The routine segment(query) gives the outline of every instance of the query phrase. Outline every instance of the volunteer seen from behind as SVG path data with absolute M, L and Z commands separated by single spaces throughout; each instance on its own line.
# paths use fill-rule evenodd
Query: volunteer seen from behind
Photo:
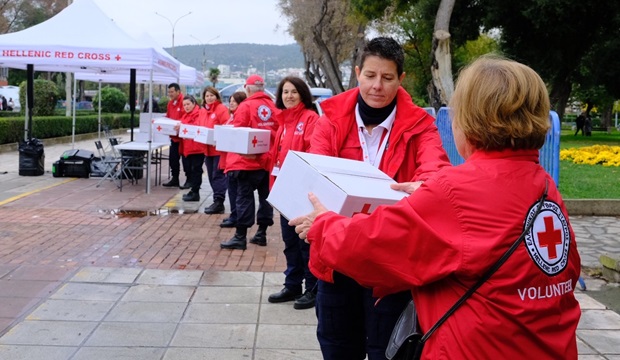
M 566 208 L 553 180 L 539 163 L 539 149 L 543 146 L 549 125 L 550 102 L 544 82 L 532 69 L 522 64 L 501 58 L 482 57 L 460 73 L 451 102 L 453 132 L 458 151 L 465 160 L 463 165 L 443 169 L 408 197 L 393 205 L 379 207 L 371 215 L 359 214 L 349 219 L 326 210 L 315 196 L 309 195 L 315 209 L 311 214 L 290 221 L 302 238 L 307 238 L 316 255 L 329 266 L 372 288 L 378 297 L 410 288 L 417 308 L 422 331 L 428 331 L 447 311 L 516 241 L 532 221 L 533 226 L 501 267 L 430 336 L 423 349 L 422 359 L 577 359 L 576 330 L 581 312 L 573 291 L 580 273 L 580 259 Z M 542 211 L 536 216 L 537 205 L 545 192 Z

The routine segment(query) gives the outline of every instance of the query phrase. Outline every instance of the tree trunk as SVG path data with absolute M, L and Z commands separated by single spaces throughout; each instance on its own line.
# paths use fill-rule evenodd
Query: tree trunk
M 357 79 L 356 74 L 354 70 L 355 67 L 358 63 L 361 56 L 362 49 L 365 45 L 365 35 L 366 25 L 359 24 L 357 30 L 357 36 L 355 45 L 354 50 L 352 54 L 351 65 L 351 72 L 347 88 L 351 89 L 357 86 Z
M 568 78 L 562 78 L 564 79 L 554 81 L 552 84 L 550 93 L 551 109 L 557 112 L 559 119 L 562 120 L 565 112 L 566 105 L 570 96 L 572 89 L 571 82 L 566 79 Z
M 322 23 L 326 16 L 328 9 L 328 1 L 324 0 L 322 4 L 322 15 L 318 22 L 312 28 L 313 38 L 321 56 L 321 64 L 326 77 L 326 83 L 330 84 L 335 94 L 343 92 L 344 88 L 342 84 L 340 73 L 338 65 L 334 60 L 328 47 L 322 37 Z
M 454 90 L 454 85 L 451 64 L 450 37 L 449 27 L 451 15 L 455 4 L 455 0 L 441 0 L 436 16 L 433 37 L 431 60 L 431 65 L 432 83 L 429 90 L 430 104 L 437 110 L 442 106 L 447 106 Z

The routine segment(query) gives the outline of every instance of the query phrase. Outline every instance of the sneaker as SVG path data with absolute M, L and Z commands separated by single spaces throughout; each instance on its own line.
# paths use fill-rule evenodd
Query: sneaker
M 303 309 L 307 309 L 311 308 L 315 306 L 316 299 L 316 295 L 314 293 L 310 291 L 306 291 L 302 296 L 295 300 L 293 307 L 298 310 Z

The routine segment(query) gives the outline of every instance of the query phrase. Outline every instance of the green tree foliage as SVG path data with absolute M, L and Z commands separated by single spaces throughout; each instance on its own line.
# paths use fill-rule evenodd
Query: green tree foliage
M 217 68 L 210 68 L 209 71 L 209 76 L 208 74 L 209 79 L 214 87 L 216 86 L 220 74 L 220 70 Z
M 127 96 L 120 90 L 111 86 L 107 86 L 101 89 L 101 111 L 105 113 L 122 113 L 127 102 Z M 99 93 L 93 99 L 93 105 L 95 110 L 98 110 L 99 98 Z
M 55 83 L 54 82 L 42 79 L 35 79 L 33 85 L 34 91 L 33 116 L 49 116 L 54 115 L 54 111 L 58 100 L 59 99 Z M 27 99 L 26 90 L 26 82 L 24 81 L 19 85 L 20 103 L 22 111 L 25 111 Z

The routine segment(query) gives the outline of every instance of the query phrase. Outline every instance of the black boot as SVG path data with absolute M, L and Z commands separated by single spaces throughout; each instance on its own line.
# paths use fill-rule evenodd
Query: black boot
M 225 209 L 225 207 L 222 200 L 214 200 L 214 203 L 212 204 L 208 207 L 204 209 L 204 213 L 207 214 L 220 214 L 224 213 Z
M 266 246 L 267 244 L 267 236 L 266 238 L 267 225 L 259 225 L 259 227 L 256 233 L 252 239 L 251 238 L 250 243 L 255 244 L 261 246 Z
M 179 181 L 178 177 L 172 177 L 170 181 L 167 182 L 162 184 L 162 186 L 167 187 L 178 187 L 179 185 Z
M 200 196 L 198 192 L 191 191 L 182 196 L 183 201 L 193 202 L 194 201 L 198 201 L 200 200 Z
M 247 232 L 247 228 L 243 227 L 237 227 L 235 235 L 229 240 L 220 244 L 221 249 L 238 249 L 245 250 L 247 247 L 246 243 L 247 239 L 246 240 Z

